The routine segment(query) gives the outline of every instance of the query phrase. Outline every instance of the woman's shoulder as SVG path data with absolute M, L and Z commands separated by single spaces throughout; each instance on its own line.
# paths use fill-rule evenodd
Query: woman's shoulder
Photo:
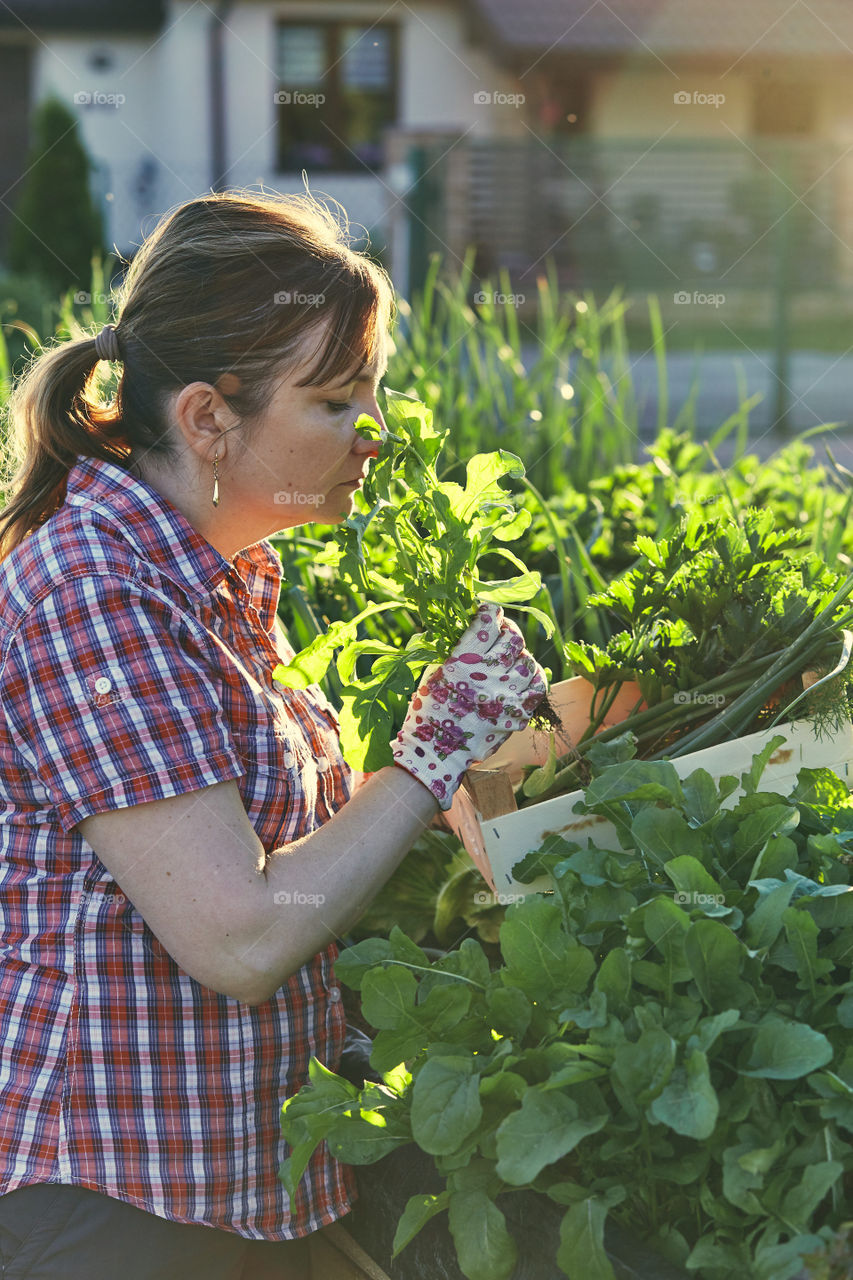
M 0 564 L 0 625 L 13 631 L 23 618 L 65 583 L 79 584 L 84 579 L 115 578 L 125 582 L 138 577 L 139 565 L 131 547 L 120 537 L 117 530 L 95 513 L 64 505 L 58 512 L 26 537 Z

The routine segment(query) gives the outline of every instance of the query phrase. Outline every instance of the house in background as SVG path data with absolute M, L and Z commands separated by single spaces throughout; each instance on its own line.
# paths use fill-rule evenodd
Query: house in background
M 849 0 L 749 0 L 430 0 L 121 0 L 7 0 L 0 8 L 0 110 L 7 125 L 0 148 L 0 249 L 25 163 L 28 113 L 42 98 L 55 93 L 78 112 L 111 242 L 129 256 L 163 211 L 212 187 L 263 185 L 282 192 L 310 191 L 341 201 L 355 227 L 388 246 L 388 265 L 403 294 L 418 279 L 429 247 L 460 259 L 468 242 L 477 244 L 481 269 L 505 265 L 530 279 L 551 251 L 564 283 L 580 286 L 615 277 L 667 288 L 729 275 L 745 280 L 768 274 L 768 253 L 800 247 L 832 283 L 853 278 L 853 14 Z
M 29 111 L 41 99 L 54 93 L 78 112 L 83 140 L 96 165 L 96 194 L 102 205 L 111 242 L 128 255 L 161 213 L 180 201 L 214 187 L 263 185 L 284 192 L 304 192 L 303 169 L 312 193 L 340 200 L 352 220 L 389 245 L 393 266 L 405 275 L 407 264 L 400 219 L 407 185 L 406 139 L 452 141 L 471 128 L 488 136 L 502 131 L 517 112 L 477 113 L 473 95 L 485 84 L 490 93 L 512 94 L 517 88 L 514 75 L 497 65 L 478 37 L 468 8 L 448 3 L 385 4 L 377 0 L 121 0 L 13 0 L 0 7 L 0 113 L 15 124 L 0 146 L 0 219 L 13 217 L 16 185 L 24 169 Z

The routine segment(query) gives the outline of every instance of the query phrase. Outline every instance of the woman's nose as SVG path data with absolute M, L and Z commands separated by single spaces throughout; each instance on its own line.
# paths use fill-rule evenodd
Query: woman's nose
M 374 457 L 378 455 L 381 444 L 387 436 L 388 429 L 378 405 L 374 401 L 370 414 L 380 427 L 381 433 L 380 441 L 359 435 L 357 443 L 364 444 L 363 452 L 368 456 Z

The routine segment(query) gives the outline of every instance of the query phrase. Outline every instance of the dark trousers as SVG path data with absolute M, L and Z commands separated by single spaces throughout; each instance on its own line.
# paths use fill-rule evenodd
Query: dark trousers
M 199 1224 L 178 1224 L 87 1188 L 61 1184 L 30 1184 L 0 1196 L 0 1276 L 5 1280 L 311 1280 L 308 1238 L 279 1242 L 248 1240 L 233 1233 Z

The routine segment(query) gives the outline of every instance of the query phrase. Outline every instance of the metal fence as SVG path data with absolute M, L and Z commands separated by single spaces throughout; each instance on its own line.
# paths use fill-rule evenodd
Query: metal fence
M 410 281 L 416 288 L 431 249 L 460 254 L 465 244 L 477 245 L 479 275 L 506 266 L 515 280 L 532 282 L 548 256 L 553 259 L 561 285 L 574 289 L 610 290 L 614 285 L 665 293 L 716 287 L 728 292 L 772 289 L 781 271 L 787 290 L 837 292 L 844 280 L 853 280 L 853 155 L 830 144 L 762 140 L 614 141 L 584 138 L 544 144 L 537 140 L 465 140 L 448 150 L 446 143 L 412 148 L 409 161 L 416 183 L 408 198 L 412 218 Z

